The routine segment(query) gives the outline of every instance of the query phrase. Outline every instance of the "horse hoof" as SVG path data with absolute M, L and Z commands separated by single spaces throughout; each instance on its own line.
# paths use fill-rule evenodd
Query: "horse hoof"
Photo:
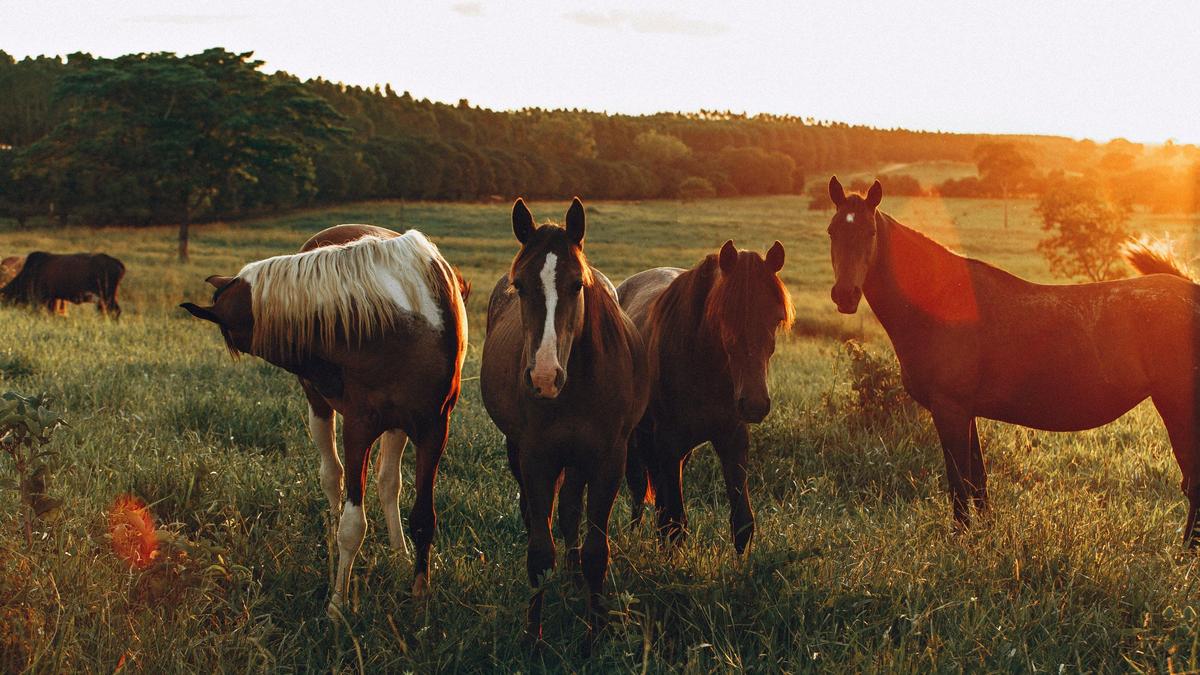
M 425 599 L 429 596 L 431 588 L 427 574 L 417 574 L 412 587 L 412 594 L 414 598 L 421 599 Z

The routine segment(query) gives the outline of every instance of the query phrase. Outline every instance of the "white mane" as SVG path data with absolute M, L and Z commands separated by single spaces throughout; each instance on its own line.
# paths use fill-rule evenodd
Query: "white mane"
M 278 256 L 247 264 L 237 276 L 251 285 L 253 321 L 253 342 L 256 353 L 284 358 L 304 357 L 319 345 L 333 345 L 339 336 L 354 345 L 378 336 L 401 321 L 424 320 L 435 332 L 445 329 L 439 298 L 449 298 L 452 303 L 461 305 L 457 280 L 433 243 L 415 229 L 389 239 L 371 235 L 340 245 L 332 245 L 297 254 Z

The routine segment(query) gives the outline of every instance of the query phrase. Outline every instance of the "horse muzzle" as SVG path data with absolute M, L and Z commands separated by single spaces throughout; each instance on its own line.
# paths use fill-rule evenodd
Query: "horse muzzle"
M 862 288 L 855 286 L 838 284 L 833 286 L 831 293 L 831 298 L 836 305 L 839 312 L 846 314 L 855 314 L 862 297 Z
M 526 383 L 531 393 L 535 398 L 548 400 L 557 398 L 565 384 L 566 373 L 561 367 L 555 366 L 551 368 L 544 368 L 526 369 L 525 375 Z
M 736 405 L 738 414 L 742 421 L 748 423 L 758 423 L 763 421 L 769 413 L 771 408 L 771 402 L 769 398 L 759 399 L 754 399 L 746 397 L 742 397 L 737 400 Z

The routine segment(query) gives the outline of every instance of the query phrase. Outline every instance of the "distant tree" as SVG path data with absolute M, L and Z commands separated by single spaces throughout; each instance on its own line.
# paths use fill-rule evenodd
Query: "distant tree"
M 111 59 L 93 59 L 62 77 L 56 94 L 68 105 L 63 123 L 35 146 L 34 153 L 48 174 L 81 172 L 98 187 L 116 184 L 119 180 L 144 192 L 145 200 L 128 201 L 147 205 L 141 218 L 172 217 L 179 222 L 179 258 L 187 260 L 190 223 L 194 216 L 208 208 L 223 189 L 251 192 L 258 184 L 269 185 L 288 194 L 311 192 L 315 174 L 312 157 L 318 141 L 337 136 L 339 116 L 322 100 L 307 93 L 297 80 L 282 76 L 268 76 L 259 70 L 263 62 L 251 60 L 251 53 L 235 54 L 219 48 L 181 58 L 169 53 L 137 54 Z M 264 204 L 279 201 L 274 195 L 259 195 Z M 119 199 L 114 205 L 114 218 L 123 215 Z
M 639 158 L 653 165 L 674 165 L 692 156 L 690 148 L 678 137 L 651 129 L 638 134 L 633 141 Z
M 688 201 L 699 199 L 711 198 L 716 196 L 716 190 L 710 181 L 702 177 L 694 176 L 690 176 L 682 181 L 679 185 L 677 191 L 679 198 Z
M 988 142 L 977 145 L 974 155 L 982 184 L 996 186 L 1004 204 L 1004 227 L 1008 228 L 1008 201 L 1010 192 L 1023 186 L 1030 180 L 1035 166 L 1022 147 L 1010 142 Z
M 1094 181 L 1078 178 L 1064 178 L 1054 182 L 1042 195 L 1036 208 L 1043 221 L 1042 229 L 1048 234 L 1036 246 L 1047 260 L 1053 275 L 1069 278 L 1084 277 L 1092 281 L 1115 279 L 1125 275 L 1119 247 L 1130 237 L 1127 229 L 1128 211 L 1118 205 L 1109 204 L 1102 196 L 1098 186 Z

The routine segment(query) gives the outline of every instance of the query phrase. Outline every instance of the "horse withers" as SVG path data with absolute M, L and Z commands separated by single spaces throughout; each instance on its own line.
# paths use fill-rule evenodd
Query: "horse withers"
M 778 275 L 784 264 L 784 246 L 777 240 L 764 257 L 753 251 L 740 251 L 728 240 L 717 253 L 708 255 L 692 269 L 658 268 L 637 273 L 618 286 L 619 300 L 645 341 L 651 387 L 648 408 L 634 435 L 627 466 L 635 526 L 640 520 L 645 501 L 652 499 L 656 503 L 659 532 L 675 542 L 686 535 L 687 522 L 682 493 L 682 473 L 695 447 L 710 440 L 719 457 L 730 505 L 731 536 L 737 553 L 743 553 L 753 534 L 754 524 L 747 483 L 749 424 L 761 422 L 772 407 L 766 379 L 779 328 L 789 328 L 795 314 L 789 295 Z
M 488 304 L 488 332 L 482 356 L 481 387 L 485 407 L 506 439 L 510 468 L 521 489 L 521 512 L 528 531 L 527 573 L 535 592 L 528 609 L 527 638 L 540 640 L 544 575 L 555 567 L 556 552 L 550 522 L 557 491 L 559 495 L 559 525 L 571 565 L 579 564 L 589 589 L 588 606 L 589 628 L 586 646 L 590 646 L 602 620 L 601 596 L 609 562 L 608 522 L 623 476 L 629 435 L 646 407 L 647 389 L 641 340 L 619 306 L 610 283 L 584 257 L 585 212 L 577 197 L 567 213 L 565 228 L 549 224 L 537 226 L 523 200 L 516 200 L 512 214 L 513 230 L 521 246 L 507 274 L 498 280 Z M 581 550 L 578 545 L 583 489 L 587 491 L 587 534 Z
M 378 489 L 391 544 L 396 549 L 406 548 L 399 516 L 400 460 L 408 438 L 417 449 L 415 502 L 409 515 L 409 528 L 415 547 L 413 595 L 426 595 L 430 582 L 429 554 L 436 523 L 433 495 L 438 465 L 446 443 L 451 412 L 458 399 L 467 339 L 465 300 L 470 288 L 424 235 L 412 229 L 403 235 L 370 225 L 338 225 L 316 234 L 297 253 L 249 263 L 234 277 L 211 276 L 206 280 L 216 288 L 211 306 L 181 305 L 195 316 L 218 324 L 231 354 L 251 353 L 298 376 L 309 405 L 309 430 L 321 456 L 320 481 L 331 508 L 340 555 L 330 603 L 331 614 L 340 610 L 347 596 L 351 567 L 367 533 L 363 498 L 370 450 L 376 440 L 381 439 L 377 470 Z M 346 470 L 336 454 L 334 412 L 342 414 Z
M 985 263 L 956 254 L 877 209 L 884 194 L 877 180 L 865 196 L 846 194 L 836 177 L 830 179 L 829 194 L 837 209 L 828 228 L 835 282 L 830 294 L 839 311 L 853 314 L 864 296 L 894 345 L 906 391 L 931 413 L 943 449 L 954 520 L 962 528 L 970 524 L 969 506 L 985 513 L 989 508 L 986 473 L 976 422 L 981 417 L 1048 431 L 1079 431 L 1109 423 L 1149 397 L 1164 421 L 1182 476 L 1182 490 L 1190 501 L 1183 541 L 1195 546 L 1195 526 L 1200 503 L 1200 457 L 1197 433 L 1196 379 L 1197 331 L 1200 309 L 1196 285 L 1175 275 L 1159 274 L 1108 282 L 1062 285 L 1034 284 Z

